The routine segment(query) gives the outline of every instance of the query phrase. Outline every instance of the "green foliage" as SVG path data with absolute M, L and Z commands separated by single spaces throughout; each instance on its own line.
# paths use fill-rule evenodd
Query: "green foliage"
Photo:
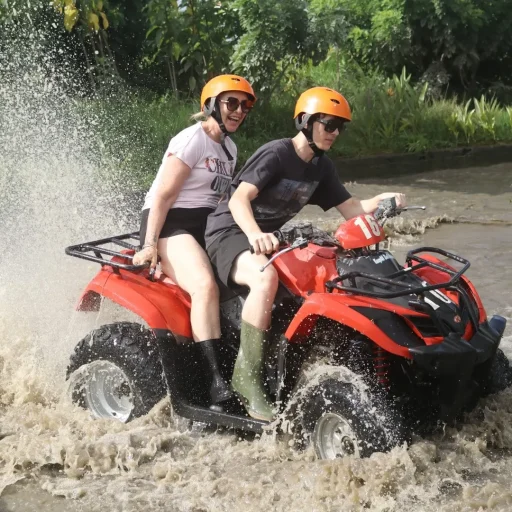
M 228 62 L 233 42 L 239 31 L 238 19 L 229 1 L 203 0 L 150 0 L 144 9 L 148 19 L 150 27 L 147 33 L 148 44 L 151 54 L 146 58 L 147 63 L 161 62 L 166 66 L 172 89 L 176 95 L 181 84 L 192 94 L 197 94 L 205 81 L 224 70 Z
M 434 66 L 439 65 L 452 77 L 452 81 L 466 89 L 475 89 L 480 73 L 480 80 L 493 81 L 511 70 L 512 60 L 510 53 L 512 41 L 509 36 L 509 28 L 512 21 L 512 12 L 510 0 L 449 0 L 370 0 L 364 3 L 357 0 L 340 0 L 351 26 L 347 48 L 351 56 L 369 66 L 376 66 L 388 73 L 398 71 L 404 64 L 417 78 Z
M 400 75 L 387 79 L 378 74 L 364 75 L 350 64 L 354 74 L 342 73 L 343 90 L 350 102 L 353 112 L 353 120 L 330 152 L 332 156 L 352 157 L 384 153 L 417 152 L 468 145 L 512 142 L 512 108 L 502 109 L 496 100 L 472 99 L 461 105 L 452 99 L 435 101 L 428 97 L 428 85 L 414 85 L 410 76 L 404 69 Z M 104 145 L 105 161 L 114 162 L 116 172 L 133 177 L 140 188 L 146 189 L 153 179 L 170 138 L 191 123 L 190 115 L 198 109 L 198 101 L 177 101 L 172 94 L 163 97 L 133 95 L 129 101 L 84 102 L 80 104 L 86 111 L 91 109 L 99 115 L 101 122 L 97 125 Z M 296 93 L 286 93 L 266 103 L 258 103 L 239 130 L 233 137 L 238 147 L 238 169 L 258 147 L 272 139 L 292 137 L 296 134 L 292 119 Z M 335 77 L 333 64 L 326 68 L 324 64 L 310 68 L 317 81 L 326 83 Z M 104 168 L 113 168 L 111 163 Z
M 339 45 L 345 38 L 345 18 L 340 10 L 332 0 L 314 0 L 309 3 L 305 0 L 282 0 L 278 3 L 273 0 L 236 0 L 235 4 L 244 32 L 235 48 L 231 61 L 233 69 L 250 80 L 262 96 L 268 100 L 285 77 L 294 76 L 300 66 L 310 60 L 314 63 L 319 63 L 327 54 L 330 44 Z
M 446 121 L 451 133 L 455 136 L 456 142 L 462 134 L 466 143 L 477 142 L 498 141 L 497 127 L 497 123 L 503 112 L 498 103 L 494 98 L 489 101 L 483 96 L 479 99 L 475 99 L 469 100 L 463 105 L 454 104 L 453 111 L 450 116 Z

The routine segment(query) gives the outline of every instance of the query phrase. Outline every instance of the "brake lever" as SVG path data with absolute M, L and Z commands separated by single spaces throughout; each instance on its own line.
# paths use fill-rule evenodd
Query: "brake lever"
M 414 210 L 426 210 L 426 206 L 408 206 L 401 208 L 401 211 Z
M 291 245 L 277 252 L 269 259 L 267 263 L 260 268 L 260 272 L 262 272 L 270 265 L 280 256 L 297 248 L 301 249 L 306 248 L 309 242 L 306 238 L 300 237 L 295 240 Z

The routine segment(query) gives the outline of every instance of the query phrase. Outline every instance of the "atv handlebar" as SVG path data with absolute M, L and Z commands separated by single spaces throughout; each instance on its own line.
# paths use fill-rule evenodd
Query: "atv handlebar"
M 306 247 L 310 241 L 316 240 L 321 243 L 342 248 L 341 245 L 332 237 L 326 233 L 315 229 L 311 223 L 307 222 L 303 222 L 273 232 L 274 236 L 279 240 L 280 245 L 290 244 L 274 253 L 267 263 L 260 268 L 261 273 L 280 256 L 297 248 L 302 249 Z M 378 207 L 374 212 L 374 216 L 381 226 L 390 218 L 400 215 L 403 211 L 418 210 L 426 210 L 426 206 L 408 206 L 401 208 L 397 207 L 396 199 L 392 197 L 380 201 Z M 254 255 L 254 248 L 250 245 L 250 252 Z
M 280 256 L 297 248 L 302 249 L 308 246 L 309 240 L 305 238 L 301 237 L 295 240 L 292 244 L 277 252 L 269 259 L 267 263 L 260 268 L 260 272 L 262 272 L 270 265 Z
M 380 201 L 377 208 L 372 215 L 376 218 L 380 225 L 382 225 L 389 219 L 396 216 L 400 215 L 403 211 L 420 210 L 426 210 L 426 206 L 408 206 L 399 208 L 396 203 L 396 198 L 392 197 Z
M 306 247 L 310 241 L 321 238 L 320 233 L 322 233 L 322 239 L 329 238 L 328 242 L 330 245 L 339 246 L 336 240 L 325 233 L 316 230 L 310 222 L 302 222 L 273 232 L 274 236 L 279 240 L 280 246 L 284 246 L 283 248 L 274 253 L 267 263 L 260 268 L 260 272 L 262 272 L 280 256 L 297 248 L 302 249 Z M 250 245 L 250 250 L 251 254 L 254 254 L 254 248 Z

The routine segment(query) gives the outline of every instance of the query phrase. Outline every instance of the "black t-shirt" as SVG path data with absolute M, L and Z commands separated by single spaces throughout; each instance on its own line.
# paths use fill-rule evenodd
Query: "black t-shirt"
M 259 194 L 251 203 L 255 220 L 263 232 L 271 232 L 279 229 L 296 215 L 307 204 L 318 205 L 325 211 L 346 201 L 351 195 L 340 182 L 333 162 L 325 154 L 317 159 L 315 163 L 303 161 L 297 154 L 291 139 L 280 139 L 268 143 L 259 148 L 249 159 L 239 174 L 233 181 L 228 196 L 221 201 L 214 212 L 209 216 L 205 235 L 207 245 L 226 230 L 237 226 L 227 204 L 240 182 L 245 181 L 258 187 Z

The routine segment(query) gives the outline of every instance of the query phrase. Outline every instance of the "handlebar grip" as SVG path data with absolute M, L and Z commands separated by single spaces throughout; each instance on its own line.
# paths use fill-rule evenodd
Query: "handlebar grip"
M 284 237 L 281 231 L 277 230 L 272 233 L 278 240 L 280 245 L 284 243 Z M 249 249 L 251 254 L 254 254 L 254 249 L 252 245 L 249 245 Z
M 284 241 L 284 237 L 281 231 L 279 230 L 277 230 L 273 232 L 273 234 L 278 240 L 281 245 Z

